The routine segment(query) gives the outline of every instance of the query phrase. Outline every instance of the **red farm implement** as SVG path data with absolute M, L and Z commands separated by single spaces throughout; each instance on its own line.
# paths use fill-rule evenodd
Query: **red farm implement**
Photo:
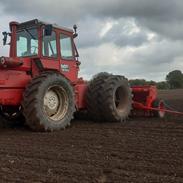
M 165 113 L 169 113 L 175 115 L 183 115 L 183 113 L 173 110 L 169 110 L 167 105 L 166 104 L 162 99 L 158 99 L 158 95 L 156 86 L 133 86 L 132 89 L 133 98 L 132 107 L 133 105 L 132 115 L 152 116 L 163 118 L 165 115 Z

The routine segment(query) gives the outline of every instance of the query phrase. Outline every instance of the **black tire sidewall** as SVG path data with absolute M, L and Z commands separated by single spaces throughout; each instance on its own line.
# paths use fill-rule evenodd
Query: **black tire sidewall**
M 102 85 L 100 92 L 100 97 L 99 97 L 102 115 L 104 120 L 107 122 L 120 122 L 125 121 L 128 117 L 130 113 L 132 104 L 132 99 L 131 90 L 129 86 L 128 81 L 124 76 L 115 75 L 111 75 Z M 128 101 L 124 107 L 124 110 L 120 112 L 119 111 L 116 106 L 115 100 L 115 96 L 116 90 L 120 87 L 124 88 L 127 93 Z
M 127 82 L 125 79 L 117 82 L 116 82 L 113 92 L 113 99 L 112 97 L 113 103 L 113 109 L 116 114 L 116 116 L 118 116 L 120 120 L 121 116 L 128 116 L 129 114 L 130 109 L 131 111 L 131 105 L 125 105 L 124 109 L 122 111 L 118 111 L 118 110 L 115 103 L 115 94 L 117 90 L 119 87 L 123 87 L 123 88 L 127 94 L 129 96 L 125 96 L 129 98 L 128 99 L 131 103 L 131 93 L 130 88 L 128 84 L 128 80 Z
M 73 116 L 74 108 L 74 99 L 73 90 L 71 86 L 68 82 L 67 79 L 61 76 L 54 74 L 56 75 L 49 75 L 49 77 L 43 82 L 38 86 L 38 91 L 36 95 L 37 101 L 35 106 L 36 112 L 36 114 L 35 114 L 38 119 L 40 119 L 40 125 L 45 127 L 44 128 L 47 130 L 56 130 L 67 126 L 70 122 Z M 48 89 L 49 88 L 56 85 L 59 86 L 60 86 L 65 90 L 67 95 L 68 95 L 69 104 L 68 106 L 68 110 L 64 117 L 61 120 L 55 121 L 49 118 L 44 111 L 43 107 L 44 99 L 45 94 Z

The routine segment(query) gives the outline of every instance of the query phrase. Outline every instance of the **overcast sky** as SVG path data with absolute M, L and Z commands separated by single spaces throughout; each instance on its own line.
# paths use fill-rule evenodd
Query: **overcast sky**
M 79 35 L 77 39 L 77 43 L 80 55 L 80 60 L 82 63 L 80 75 L 86 78 L 90 78 L 94 74 L 103 71 L 124 75 L 130 79 L 135 78 L 142 78 L 159 81 L 164 80 L 167 73 L 175 69 L 183 70 L 183 0 L 124 0 L 94 0 L 90 1 L 84 0 L 33 0 L 29 1 L 21 0 L 0 0 L 0 31 L 8 30 L 8 22 L 14 20 L 21 22 L 36 18 L 72 28 L 72 24 L 77 24 Z M 1 55 L 8 55 L 8 47 L 4 48 L 1 41 Z

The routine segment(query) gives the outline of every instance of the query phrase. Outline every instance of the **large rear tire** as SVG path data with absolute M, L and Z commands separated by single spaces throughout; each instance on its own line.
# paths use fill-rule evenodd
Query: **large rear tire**
M 99 105 L 100 105 L 104 120 L 106 121 L 113 122 L 120 122 L 125 121 L 128 117 L 131 111 L 132 107 L 132 96 L 131 89 L 129 86 L 128 80 L 123 76 L 114 75 L 110 77 L 102 84 L 99 96 Z
M 132 95 L 131 90 L 129 86 L 128 81 L 125 77 L 116 75 L 112 75 L 105 73 L 101 73 L 95 77 L 91 82 L 88 88 L 87 101 L 88 110 L 93 120 L 98 121 L 114 122 L 119 121 L 123 121 L 127 119 L 131 111 L 132 105 Z
M 102 115 L 100 109 L 102 108 L 99 105 L 99 99 L 98 101 L 99 96 L 99 92 L 101 88 L 102 83 L 111 75 L 105 72 L 101 72 L 93 77 L 91 81 L 89 82 L 87 92 L 86 98 L 87 108 L 89 118 L 95 121 L 99 121 L 102 120 Z
M 68 80 L 59 74 L 55 73 L 46 72 L 35 78 L 31 82 L 27 87 L 24 94 L 23 99 L 23 113 L 26 119 L 26 122 L 31 129 L 35 131 L 50 131 L 59 130 L 64 128 L 69 125 L 72 118 L 73 118 L 73 114 L 75 109 L 74 98 L 74 92 L 72 87 Z

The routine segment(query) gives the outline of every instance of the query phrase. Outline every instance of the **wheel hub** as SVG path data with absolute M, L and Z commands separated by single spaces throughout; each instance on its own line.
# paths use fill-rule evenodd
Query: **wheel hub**
M 44 99 L 44 105 L 50 109 L 51 110 L 55 110 L 59 105 L 59 99 L 57 95 L 54 91 L 50 90 L 51 91 L 47 91 L 45 96 Z
M 67 112 L 68 106 L 68 97 L 65 90 L 61 87 L 57 86 L 52 86 L 54 87 L 49 88 L 46 92 L 44 96 L 43 103 L 43 105 L 44 111 L 49 118 L 55 121 L 59 121 L 60 120 L 64 117 Z

